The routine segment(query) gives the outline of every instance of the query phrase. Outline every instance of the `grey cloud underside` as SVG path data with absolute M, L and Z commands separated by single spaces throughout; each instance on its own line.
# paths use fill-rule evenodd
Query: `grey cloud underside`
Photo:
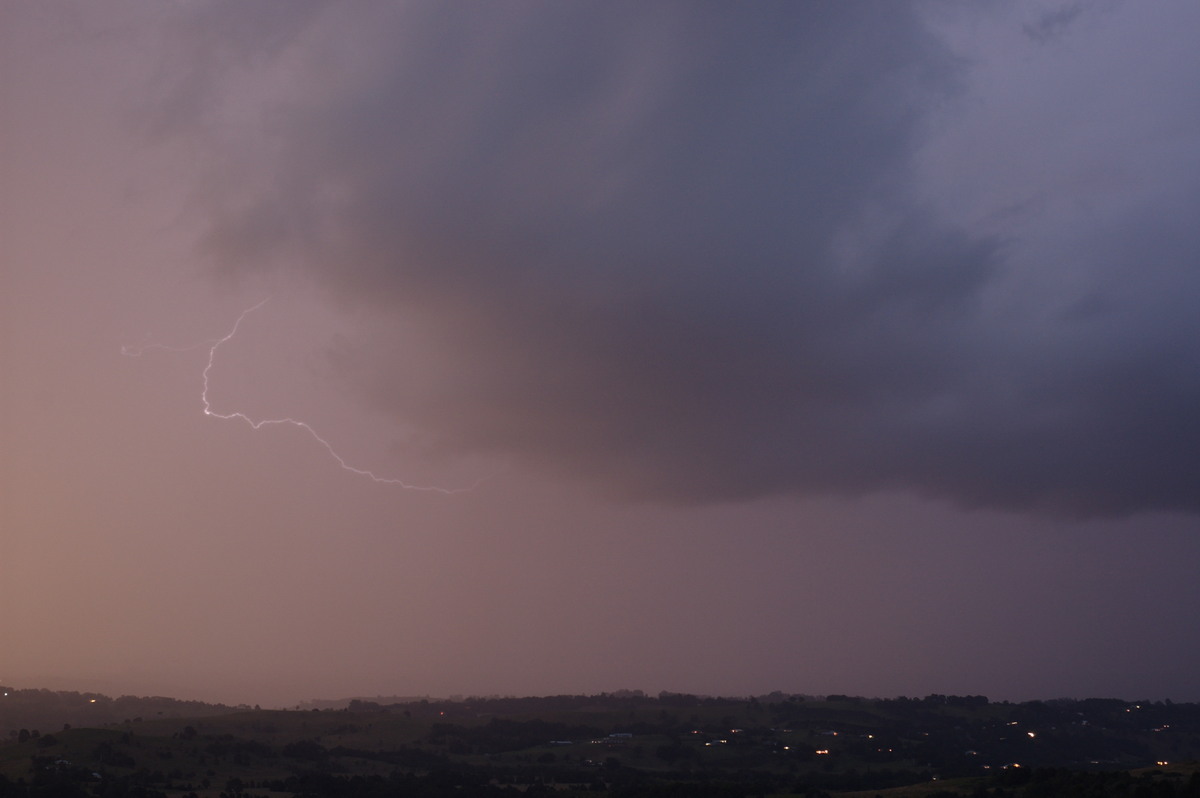
M 911 162 L 935 111 L 960 96 L 964 67 L 929 34 L 909 5 L 891 2 L 841 4 L 610 4 L 370 6 L 372 19 L 294 44 L 311 50 L 312 92 L 269 107 L 268 157 L 213 210 L 205 250 L 229 271 L 301 262 L 340 292 L 387 308 L 423 326 L 441 355 L 415 381 L 383 340 L 347 358 L 347 369 L 371 401 L 420 426 L 446 451 L 497 451 L 590 479 L 619 494 L 684 502 L 739 500 L 770 494 L 908 489 L 957 503 L 1089 515 L 1160 509 L 1200 510 L 1200 379 L 1196 355 L 1194 255 L 1200 244 L 1185 215 L 1131 220 L 1129 230 L 1104 230 L 1087 256 L 1105 276 L 1052 314 L 992 302 L 1019 242 L 957 228 L 914 199 Z M 344 35 L 348 66 L 328 59 Z

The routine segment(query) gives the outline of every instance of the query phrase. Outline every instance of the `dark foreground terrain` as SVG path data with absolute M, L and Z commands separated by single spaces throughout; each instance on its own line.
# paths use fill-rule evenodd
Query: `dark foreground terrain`
M 654 698 L 633 690 L 592 696 L 353 701 L 330 707 L 279 711 L 144 698 L 3 688 L 0 709 L 0 798 L 11 796 L 333 796 L 351 798 L 386 796 L 496 796 L 505 795 L 711 797 L 804 795 L 921 796 L 1136 798 L 1200 797 L 1200 705 L 1101 699 L 993 704 L 982 696 L 870 699 L 842 696 L 814 697 L 773 694 L 745 700 L 664 693 Z

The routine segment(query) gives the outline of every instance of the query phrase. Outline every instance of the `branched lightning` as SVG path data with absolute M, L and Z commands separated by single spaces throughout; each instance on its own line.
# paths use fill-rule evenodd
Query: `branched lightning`
M 480 480 L 468 487 L 458 488 L 446 488 L 413 484 L 397 478 L 381 476 L 370 470 L 351 465 L 307 422 L 289 417 L 261 419 L 255 419 L 241 412 L 220 413 L 213 409 L 208 396 L 210 373 L 213 368 L 217 351 L 221 346 L 235 337 L 241 324 L 246 317 L 267 303 L 269 297 L 242 311 L 229 332 L 221 338 L 208 340 L 188 347 L 172 347 L 159 344 L 147 344 L 141 347 L 123 346 L 120 353 L 132 357 L 140 357 L 146 350 L 157 349 L 174 352 L 183 352 L 208 347 L 208 358 L 202 373 L 202 384 L 201 399 L 204 416 L 223 420 L 242 420 L 255 431 L 267 426 L 291 426 L 301 429 L 324 448 L 343 470 L 365 477 L 377 483 L 393 485 L 409 490 L 438 493 L 448 495 L 472 491 L 484 480 Z

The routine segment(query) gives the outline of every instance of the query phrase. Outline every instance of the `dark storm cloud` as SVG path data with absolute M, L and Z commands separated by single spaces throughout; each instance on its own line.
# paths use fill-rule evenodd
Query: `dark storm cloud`
M 1089 275 L 1056 305 L 1040 295 L 1000 307 L 995 300 L 1021 241 L 959 228 L 913 197 L 913 158 L 937 111 L 960 96 L 966 67 L 938 42 L 906 3 L 435 5 L 357 7 L 366 21 L 313 16 L 305 31 L 260 14 L 252 23 L 274 43 L 286 92 L 265 81 L 264 125 L 238 163 L 252 167 L 222 187 L 203 246 L 226 271 L 300 262 L 341 293 L 385 306 L 422 327 L 440 355 L 418 378 L 389 360 L 390 342 L 347 355 L 344 366 L 373 402 L 420 426 L 445 450 L 508 452 L 548 469 L 583 475 L 623 494 L 681 501 L 737 500 L 768 494 L 907 489 L 968 504 L 1088 514 L 1170 508 L 1200 510 L 1200 372 L 1197 368 L 1194 257 L 1200 243 L 1184 212 L 1164 218 L 1149 200 L 1118 229 L 1110 225 L 1069 261 L 1033 265 Z M 1046 46 L 1078 15 L 1071 8 L 1032 23 Z M 203 104 L 192 101 L 167 113 L 172 125 L 188 126 Z
M 1085 11 L 1084 3 L 1075 3 L 1066 6 L 1045 11 L 1039 15 L 1035 22 L 1022 24 L 1022 31 L 1030 38 L 1039 43 L 1047 43 L 1063 35 L 1072 23 Z

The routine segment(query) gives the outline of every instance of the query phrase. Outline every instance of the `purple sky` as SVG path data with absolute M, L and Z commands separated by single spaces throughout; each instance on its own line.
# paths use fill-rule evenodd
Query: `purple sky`
M 0 3 L 0 683 L 278 705 L 349 695 L 552 694 L 635 688 L 709 693 L 985 694 L 995 699 L 1103 696 L 1200 700 L 1200 312 L 1200 48 L 1200 4 L 1179 2 L 852 3 L 76 2 Z

